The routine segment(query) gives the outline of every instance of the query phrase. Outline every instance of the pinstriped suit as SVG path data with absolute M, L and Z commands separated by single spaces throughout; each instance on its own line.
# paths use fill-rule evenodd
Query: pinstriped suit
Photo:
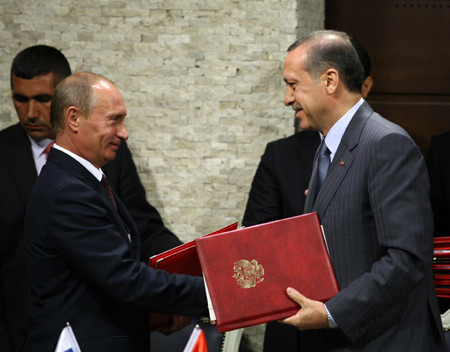
M 302 351 L 444 351 L 442 331 L 431 272 L 433 225 L 426 168 L 420 151 L 404 130 L 375 113 L 365 101 L 352 119 L 337 150 L 319 194 L 315 195 L 317 161 L 314 165 L 304 212 L 318 211 L 325 233 L 340 292 L 325 304 L 340 328 L 335 330 L 314 330 L 301 332 Z

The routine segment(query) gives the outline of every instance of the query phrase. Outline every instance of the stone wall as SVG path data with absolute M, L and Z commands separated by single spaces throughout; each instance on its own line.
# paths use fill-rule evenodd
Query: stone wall
M 293 134 L 293 111 L 283 105 L 284 89 L 282 70 L 286 49 L 297 35 L 323 27 L 324 5 L 323 0 L 117 0 L 113 1 L 99 0 L 1 0 L 0 5 L 0 130 L 18 121 L 10 98 L 9 75 L 11 61 L 20 50 L 30 45 L 45 44 L 57 47 L 67 56 L 73 71 L 93 71 L 112 79 L 123 93 L 128 110 L 127 125 L 130 135 L 129 143 L 150 203 L 158 208 L 166 223 L 182 240 L 187 241 L 236 221 L 241 222 L 252 178 L 267 142 Z M 261 351 L 263 326 L 245 330 L 248 350 Z

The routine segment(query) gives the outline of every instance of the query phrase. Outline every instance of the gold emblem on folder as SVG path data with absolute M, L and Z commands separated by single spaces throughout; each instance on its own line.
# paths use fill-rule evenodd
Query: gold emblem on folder
M 264 280 L 264 269 L 262 265 L 258 264 L 258 263 L 254 258 L 251 262 L 245 259 L 242 259 L 235 262 L 233 269 L 235 273 L 232 277 L 236 279 L 237 283 L 241 288 L 245 289 L 254 287 L 260 283 Z

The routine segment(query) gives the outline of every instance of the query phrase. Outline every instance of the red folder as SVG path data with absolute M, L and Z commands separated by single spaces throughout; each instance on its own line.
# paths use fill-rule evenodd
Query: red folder
M 195 241 L 191 241 L 189 242 L 178 246 L 149 258 L 149 266 L 167 271 L 171 274 L 176 273 L 185 274 L 193 276 L 202 276 L 202 269 L 198 257 Z M 171 315 L 168 314 L 149 312 L 150 331 L 165 327 L 171 326 Z M 208 236 L 212 235 L 237 229 L 237 223 L 235 223 L 204 236 Z
M 196 246 L 216 317 L 216 324 L 219 332 L 223 332 L 285 318 L 294 315 L 300 307 L 287 296 L 286 289 L 292 286 L 308 298 L 325 302 L 338 292 L 338 287 L 328 253 L 321 226 L 316 212 L 196 239 Z

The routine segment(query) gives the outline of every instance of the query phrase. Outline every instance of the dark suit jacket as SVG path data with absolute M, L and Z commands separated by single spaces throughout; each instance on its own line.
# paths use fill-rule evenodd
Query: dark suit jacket
M 311 131 L 303 131 L 289 137 L 268 143 L 260 162 L 253 180 L 243 220 L 243 226 L 249 226 L 302 214 L 304 209 L 305 199 L 304 191 L 308 188 L 314 157 L 320 142 L 319 132 Z M 270 321 L 266 326 L 264 342 L 264 352 L 291 352 L 298 351 L 297 340 L 297 329 L 292 326 Z
M 431 272 L 433 245 L 433 225 L 429 194 L 429 184 L 424 160 L 420 151 L 404 130 L 373 112 L 368 104 L 364 103 L 353 117 L 344 135 L 328 171 L 325 181 L 318 195 L 313 191 L 308 193 L 304 212 L 317 211 L 323 227 L 340 292 L 325 304 L 340 328 L 336 330 L 319 330 L 303 331 L 301 335 L 302 351 L 352 351 L 356 350 L 373 351 L 444 351 L 443 334 Z M 309 190 L 315 190 L 316 181 L 315 162 Z
M 426 158 L 430 180 L 431 200 L 435 226 L 435 236 L 450 236 L 450 131 L 431 138 L 431 143 Z
M 34 186 L 28 202 L 25 220 L 24 235 L 31 292 L 31 306 L 32 320 L 23 351 L 50 351 L 54 349 L 60 333 L 66 322 L 70 322 L 82 351 L 149 351 L 148 311 L 173 313 L 195 316 L 207 307 L 203 279 L 180 275 L 170 275 L 163 271 L 150 269 L 147 264 L 139 262 L 140 244 L 138 231 L 125 206 L 115 194 L 117 211 L 102 184 L 77 161 L 59 150 L 52 149 L 47 162 Z
M 26 334 L 26 330 L 30 317 L 28 306 L 28 284 L 23 243 L 23 226 L 26 204 L 37 175 L 29 140 L 19 123 L 0 131 L 0 348 L 2 352 L 19 351 L 24 341 Z M 117 153 L 116 159 L 103 168 L 112 187 L 123 201 L 136 223 L 142 240 L 142 261 L 147 262 L 149 256 L 170 248 L 181 243 L 163 224 L 160 216 L 156 209 L 146 201 L 145 192 L 142 186 L 129 150 L 123 142 Z
M 438 237 L 443 236 L 450 236 L 450 131 L 436 136 L 431 139 L 431 143 L 426 158 L 430 182 L 430 195 L 435 228 L 434 235 Z M 445 298 L 438 299 L 441 314 L 450 309 L 450 300 Z

